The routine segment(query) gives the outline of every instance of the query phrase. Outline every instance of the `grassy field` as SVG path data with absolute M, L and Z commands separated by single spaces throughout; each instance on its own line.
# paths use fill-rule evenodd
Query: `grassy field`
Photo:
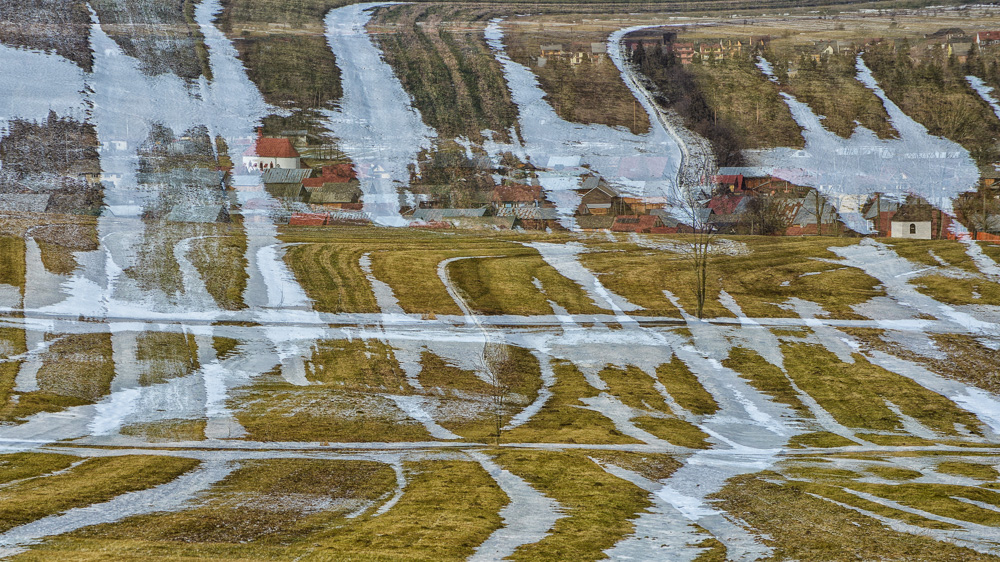
M 8 390 L 7 400 L 0 407 L 0 421 L 13 422 L 39 412 L 56 412 L 65 408 L 95 402 L 108 393 L 115 374 L 110 335 L 106 333 L 88 334 L 65 334 L 53 336 L 36 376 L 38 390 L 21 393 L 12 393 Z M 4 363 L 10 383 L 17 374 L 13 367 L 16 363 Z
M 632 444 L 638 441 L 619 432 L 611 421 L 596 412 L 582 408 L 585 404 L 579 399 L 599 396 L 599 392 L 588 384 L 582 373 L 569 362 L 558 362 L 553 365 L 556 382 L 551 389 L 553 394 L 542 411 L 525 424 L 517 427 L 507 432 L 505 438 L 509 442 L 535 443 L 540 442 L 601 444 L 610 443 Z
M 136 265 L 125 270 L 125 274 L 136 281 L 143 290 L 161 290 L 168 298 L 184 291 L 181 271 L 174 253 L 179 242 L 188 240 L 188 251 L 185 257 L 190 260 L 202 278 L 208 291 L 219 307 L 225 310 L 235 310 L 243 307 L 242 294 L 246 284 L 246 238 L 242 228 L 238 223 L 176 223 L 146 222 L 146 243 L 141 246 Z
M 735 237 L 751 251 L 745 255 L 712 257 L 708 272 L 708 295 L 718 295 L 720 290 L 728 291 L 749 317 L 780 317 L 794 314 L 778 305 L 794 295 L 807 295 L 806 299 L 819 303 L 834 318 L 854 318 L 850 306 L 882 294 L 877 281 L 856 269 L 844 268 L 821 260 L 839 260 L 828 247 L 852 244 L 857 240 L 829 237 L 792 238 L 776 237 Z M 640 248 L 630 244 L 605 243 L 587 240 L 593 252 L 581 255 L 581 263 L 601 276 L 602 283 L 609 289 L 646 309 L 638 314 L 679 317 L 679 312 L 662 293 L 669 290 L 690 314 L 696 310 L 694 267 L 683 252 L 663 251 Z M 733 316 L 714 297 L 706 301 L 705 316 Z M 683 249 L 683 237 L 660 239 L 666 243 L 679 240 Z
M 197 461 L 183 458 L 152 456 L 122 456 L 118 457 L 89 459 L 65 473 L 41 479 L 32 479 L 14 483 L 0 490 L 0 531 L 4 531 L 40 518 L 67 510 L 109 500 L 126 492 L 145 489 L 167 482 L 198 465 Z
M 17 287 L 23 289 L 25 281 L 25 244 L 23 238 L 12 236 L 4 236 L 0 238 L 0 283 Z
M 888 342 L 881 338 L 878 330 L 851 330 L 852 334 L 861 341 L 865 347 L 891 353 L 895 355 L 923 365 L 933 371 L 994 393 L 1000 393 L 1000 375 L 996 368 L 995 351 L 985 346 L 973 336 L 958 334 L 938 334 L 931 336 L 933 341 L 945 356 L 938 359 L 916 354 L 900 345 Z
M 197 344 L 193 335 L 168 332 L 143 332 L 137 336 L 136 358 L 145 368 L 138 382 L 143 385 L 158 384 L 173 378 L 184 376 L 199 368 Z
M 557 501 L 564 507 L 567 517 L 558 520 L 549 536 L 534 544 L 523 546 L 514 553 L 513 558 L 519 560 L 535 560 L 598 559 L 603 557 L 602 552 L 630 533 L 634 527 L 630 521 L 651 505 L 645 492 L 632 484 L 606 473 L 598 464 L 587 457 L 585 453 L 569 453 L 530 451 L 504 451 L 495 458 L 500 465 L 526 480 L 538 490 Z M 572 465 L 573 471 L 565 470 Z
M 831 493 L 835 488 L 785 481 L 772 472 L 734 478 L 717 496 L 721 501 L 719 506 L 745 521 L 767 537 L 763 541 L 775 548 L 774 558 L 804 560 L 846 560 L 866 557 L 875 552 L 886 559 L 935 561 L 944 559 L 961 560 L 977 560 L 986 558 L 976 552 L 926 537 L 894 531 L 877 521 L 825 500 L 826 492 L 836 496 L 831 499 L 880 513 L 888 513 L 880 506 L 845 493 Z M 894 509 L 893 517 L 918 523 L 910 514 Z
M 283 230 L 282 241 L 305 244 L 289 248 L 285 260 L 319 310 L 329 312 L 373 312 L 377 310 L 371 290 L 358 261 L 364 253 L 369 253 L 375 278 L 389 284 L 403 309 L 408 313 L 427 314 L 461 314 L 461 310 L 448 293 L 438 274 L 438 266 L 443 260 L 459 257 L 499 256 L 488 260 L 471 259 L 454 262 L 448 266 L 449 275 L 466 297 L 471 307 L 484 313 L 551 314 L 550 299 L 574 313 L 600 312 L 582 291 L 542 261 L 537 251 L 517 243 L 539 238 L 516 234 L 500 236 L 471 232 L 456 235 L 436 232 L 339 229 L 304 229 L 289 227 Z M 538 279 L 546 293 L 540 295 L 532 280 Z M 565 239 L 554 236 L 550 240 Z
M 980 423 L 977 418 L 940 395 L 926 389 L 910 379 L 891 373 L 868 362 L 859 355 L 855 355 L 853 364 L 843 363 L 822 347 L 806 344 L 784 344 L 782 348 L 789 377 L 804 391 L 810 395 L 838 421 L 848 427 L 878 431 L 903 431 L 902 422 L 886 403 L 895 404 L 903 414 L 914 418 L 929 428 L 945 436 L 957 436 L 956 424 L 960 424 L 973 433 L 980 432 Z

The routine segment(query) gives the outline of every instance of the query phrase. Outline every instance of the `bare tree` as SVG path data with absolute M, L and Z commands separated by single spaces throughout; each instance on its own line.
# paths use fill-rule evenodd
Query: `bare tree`
M 491 412 L 494 423 L 494 436 L 496 445 L 500 444 L 503 429 L 508 419 L 511 401 L 516 389 L 522 383 L 522 375 L 510 353 L 508 344 L 493 341 L 488 337 L 483 349 L 482 359 L 485 373 L 487 374 L 490 386 Z
M 672 208 L 682 216 L 683 222 L 689 225 L 692 231 L 686 245 L 686 254 L 691 263 L 695 276 L 695 293 L 697 305 L 697 317 L 702 319 L 704 312 L 704 307 L 707 297 L 707 286 L 708 270 L 710 265 L 712 245 L 716 232 L 713 226 L 708 220 L 708 209 L 702 205 L 702 199 L 706 197 L 707 190 L 697 187 L 689 187 L 680 189 L 681 194 L 672 201 Z
M 794 216 L 793 210 L 786 199 L 763 195 L 749 197 L 744 216 L 749 223 L 749 235 L 773 235 L 783 233 L 791 223 Z
M 979 232 L 984 232 L 990 230 L 994 216 L 1000 213 L 1000 203 L 993 195 L 988 193 L 989 189 L 981 186 L 976 193 L 971 192 L 963 194 L 955 201 L 954 207 L 975 239 Z

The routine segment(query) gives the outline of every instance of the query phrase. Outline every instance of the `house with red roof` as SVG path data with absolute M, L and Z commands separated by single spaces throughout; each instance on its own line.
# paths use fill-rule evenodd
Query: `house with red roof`
M 295 169 L 302 168 L 300 155 L 294 147 L 289 139 L 258 136 L 254 143 L 242 154 L 243 165 L 249 170 L 265 170 L 274 168 Z
M 1000 31 L 981 31 L 976 33 L 975 39 L 978 46 L 991 45 L 1000 43 Z
M 664 226 L 660 216 L 654 215 L 620 215 L 615 217 L 611 227 L 611 232 L 624 232 L 649 233 Z

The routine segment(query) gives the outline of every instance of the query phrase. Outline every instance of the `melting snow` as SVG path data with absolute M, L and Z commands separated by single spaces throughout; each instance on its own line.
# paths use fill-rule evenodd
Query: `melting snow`
M 370 11 L 384 3 L 365 3 L 331 10 L 325 20 L 327 41 L 336 58 L 340 70 L 343 93 L 338 109 L 328 113 L 330 127 L 339 140 L 339 146 L 352 160 L 358 173 L 363 193 L 364 209 L 376 223 L 392 226 L 404 226 L 408 224 L 400 215 L 400 191 L 409 184 L 411 167 L 422 149 L 430 149 L 436 132 L 424 124 L 418 111 L 412 107 L 410 98 L 364 27 L 371 18 Z
M 880 192 L 903 200 L 908 193 L 921 196 L 943 211 L 951 214 L 953 198 L 974 187 L 979 177 L 978 169 L 965 148 L 947 139 L 930 135 L 926 128 L 907 116 L 880 88 L 860 55 L 856 61 L 857 79 L 871 90 L 880 99 L 888 114 L 890 123 L 900 135 L 895 139 L 879 139 L 871 130 L 858 126 L 849 139 L 844 139 L 823 127 L 820 116 L 816 115 L 809 106 L 786 93 L 781 93 L 795 120 L 802 128 L 806 144 L 801 151 L 785 148 L 775 149 L 765 153 L 764 160 L 775 169 L 774 176 L 796 184 L 815 188 L 833 201 L 846 225 L 857 232 L 866 234 L 872 231 L 860 212 L 860 207 L 869 195 Z M 774 78 L 769 65 L 762 58 L 757 66 L 770 78 Z

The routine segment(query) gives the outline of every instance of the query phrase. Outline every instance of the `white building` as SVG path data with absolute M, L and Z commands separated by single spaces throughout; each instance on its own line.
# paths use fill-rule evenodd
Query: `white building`
M 922 239 L 932 239 L 932 228 L 931 221 L 891 221 L 890 237 L 895 238 Z
M 264 170 L 272 168 L 297 169 L 302 167 L 299 154 L 287 138 L 276 138 L 258 137 L 253 145 L 243 155 L 243 164 L 247 170 Z

